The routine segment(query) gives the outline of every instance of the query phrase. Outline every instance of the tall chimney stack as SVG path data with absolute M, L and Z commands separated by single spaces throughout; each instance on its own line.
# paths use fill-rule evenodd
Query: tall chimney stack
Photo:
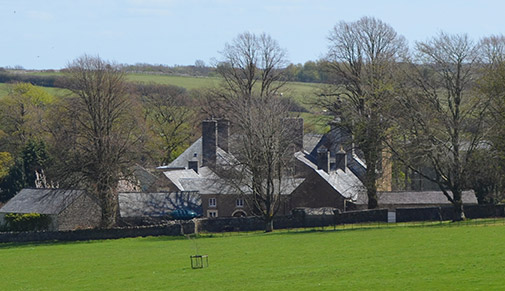
M 330 153 L 326 147 L 324 146 L 322 146 L 317 149 L 317 165 L 318 169 L 321 169 L 328 173 L 330 169 Z
M 347 155 L 343 148 L 343 146 L 341 146 L 339 151 L 337 153 L 336 151 L 335 158 L 336 170 L 340 169 L 341 170 L 345 172 L 346 171 L 347 163 Z
M 217 122 L 217 144 L 220 148 L 226 152 L 229 152 L 229 132 L 230 124 L 229 120 L 225 119 L 218 119 Z
M 202 123 L 202 166 L 215 167 L 216 163 L 217 136 L 217 120 L 203 120 Z

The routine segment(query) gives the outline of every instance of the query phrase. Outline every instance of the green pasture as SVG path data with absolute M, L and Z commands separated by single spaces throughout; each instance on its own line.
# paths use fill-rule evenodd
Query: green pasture
M 9 92 L 9 85 L 4 83 L 0 83 L 0 98 L 2 98 L 2 97 L 7 95 Z
M 219 86 L 222 80 L 220 78 L 212 77 L 203 77 L 181 76 L 158 74 L 128 74 L 127 79 L 132 82 L 151 83 L 180 86 L 189 90 L 197 89 L 214 88 Z M 315 93 L 320 88 L 320 84 L 296 82 L 289 82 L 285 85 L 283 95 L 292 97 L 293 99 L 301 105 L 308 107 L 312 100 Z M 61 76 L 62 72 L 26 72 L 26 74 L 41 76 Z M 0 96 L 5 95 L 0 87 Z M 6 84 L 0 84 L 2 87 Z
M 223 79 L 212 77 L 201 77 L 179 76 L 148 74 L 127 74 L 127 79 L 133 82 L 151 83 L 180 86 L 186 88 L 187 90 L 213 88 L 219 87 Z M 306 105 L 310 103 L 315 93 L 318 89 L 320 85 L 314 83 L 288 82 L 283 89 L 283 95 L 293 97 L 295 101 L 302 105 Z
M 0 290 L 276 290 L 495 290 L 503 290 L 505 274 L 505 226 L 503 221 L 497 224 L 483 225 L 453 226 L 449 224 L 420 227 L 389 227 L 332 230 L 326 231 L 278 231 L 268 234 L 258 232 L 252 233 L 205 235 L 191 239 L 180 237 L 157 237 L 66 243 L 61 242 L 33 244 L 0 244 L 0 255 L 1 261 Z M 189 256 L 195 253 L 196 247 L 200 253 L 209 255 L 209 268 L 191 270 Z
M 50 87 L 40 87 L 42 88 L 47 92 L 52 95 L 55 96 L 64 96 L 70 93 L 68 90 L 60 88 Z M 1 83 L 0 84 L 0 99 L 8 94 L 12 85 L 13 84 Z

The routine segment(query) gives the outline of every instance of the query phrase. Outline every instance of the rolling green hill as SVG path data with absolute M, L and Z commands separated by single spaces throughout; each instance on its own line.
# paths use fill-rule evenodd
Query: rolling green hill
M 188 90 L 197 89 L 211 88 L 219 86 L 221 81 L 219 78 L 207 77 L 174 76 L 170 75 L 145 74 L 127 74 L 127 80 L 134 82 L 151 83 L 180 86 Z M 297 102 L 301 105 L 307 105 L 313 95 L 321 85 L 314 83 L 288 82 L 285 87 L 285 92 L 282 93 L 286 96 L 292 96 L 296 102 Z M 60 76 L 63 74 L 59 72 L 31 72 L 27 71 L 25 75 L 46 76 Z M 0 83 L 0 97 L 6 94 L 5 89 L 1 89 L 6 85 Z M 56 90 L 53 92 L 57 92 L 57 88 Z

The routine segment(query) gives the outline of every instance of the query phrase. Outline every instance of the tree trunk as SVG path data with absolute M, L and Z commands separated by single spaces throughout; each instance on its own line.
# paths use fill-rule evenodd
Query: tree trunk
M 368 199 L 368 209 L 376 209 L 378 206 L 377 188 L 376 183 L 376 173 L 375 171 L 376 165 L 375 161 L 371 159 L 369 165 L 367 160 L 367 167 L 365 175 L 364 182 L 366 188 Z
M 374 188 L 371 192 L 369 188 L 367 191 L 368 197 L 368 209 L 374 209 L 378 208 L 378 201 L 377 192 Z
M 372 119 L 368 121 L 368 126 L 366 134 L 366 140 L 362 143 L 361 148 L 365 157 L 366 169 L 364 180 L 364 185 L 366 188 L 368 199 L 368 209 L 375 209 L 378 207 L 377 186 L 377 166 L 379 157 L 381 157 L 381 143 L 378 130 L 375 126 L 375 120 L 372 116 Z
M 115 191 L 111 190 L 105 190 L 101 195 L 102 213 L 101 228 L 111 228 L 116 225 L 116 220 L 118 207 L 117 202 L 118 200 Z
M 266 221 L 265 230 L 265 232 L 272 232 L 273 230 L 273 219 L 270 218 L 270 219 Z
M 461 193 L 455 194 L 457 193 L 453 193 L 454 197 L 454 204 L 453 202 L 454 210 L 454 217 L 453 221 L 462 221 L 466 219 L 464 212 L 463 204 L 462 202 Z

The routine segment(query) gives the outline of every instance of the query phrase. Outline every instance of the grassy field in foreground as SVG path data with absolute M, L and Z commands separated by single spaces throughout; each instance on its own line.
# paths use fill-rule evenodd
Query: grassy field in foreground
M 191 240 L 184 238 L 155 237 L 87 242 L 42 244 L 0 244 L 0 255 L 1 261 L 0 290 L 36 289 L 55 290 L 67 289 L 92 290 L 154 290 L 309 290 L 313 289 L 334 290 L 385 290 L 417 289 L 422 290 L 457 290 L 480 289 L 484 290 L 503 289 L 503 279 L 505 275 L 505 226 L 501 225 L 451 227 L 447 226 L 387 228 L 316 232 L 287 232 L 236 234 L 229 236 L 202 237 Z M 189 256 L 195 252 L 195 244 L 200 249 L 200 253 L 209 255 L 209 268 L 191 270 Z

